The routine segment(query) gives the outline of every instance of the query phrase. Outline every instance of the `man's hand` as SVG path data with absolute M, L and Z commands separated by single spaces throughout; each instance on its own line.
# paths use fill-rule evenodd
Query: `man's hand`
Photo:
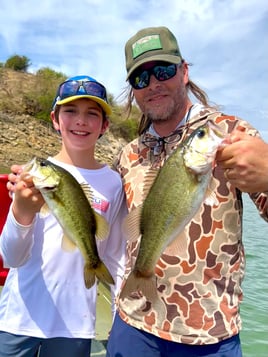
M 236 187 L 242 191 L 251 193 L 268 191 L 268 144 L 264 142 L 261 138 L 251 136 L 236 129 L 230 136 L 228 140 L 228 145 L 224 146 L 218 151 L 216 159 L 218 163 L 225 171 L 226 178 Z

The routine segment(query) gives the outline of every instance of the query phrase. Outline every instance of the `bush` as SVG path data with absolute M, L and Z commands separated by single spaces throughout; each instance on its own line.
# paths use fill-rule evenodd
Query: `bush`
M 140 116 L 140 112 L 138 108 L 134 106 L 133 105 L 133 110 L 130 117 L 126 117 L 125 108 L 122 106 L 114 105 L 113 108 L 113 113 L 110 118 L 111 123 L 110 128 L 111 132 L 116 136 L 118 136 L 124 138 L 127 142 L 131 141 L 138 136 L 138 125 Z
M 17 71 L 27 72 L 28 68 L 30 65 L 30 59 L 25 56 L 14 55 L 7 60 L 5 64 L 5 67 Z
M 35 76 L 34 81 L 33 89 L 28 91 L 24 95 L 23 102 L 25 103 L 27 110 L 27 114 L 35 116 L 36 118 L 45 120 L 50 122 L 50 118 L 49 115 L 52 109 L 52 105 L 54 98 L 58 85 L 66 79 L 66 75 L 60 72 L 56 72 L 48 68 L 43 68 L 38 70 Z

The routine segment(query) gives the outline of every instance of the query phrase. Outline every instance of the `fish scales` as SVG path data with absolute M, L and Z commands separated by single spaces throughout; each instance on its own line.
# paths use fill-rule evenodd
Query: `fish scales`
M 129 223 L 129 227 L 135 227 L 135 219 L 139 220 L 136 224 L 140 228 L 129 237 L 133 241 L 137 234 L 140 239 L 137 257 L 133 268 L 123 286 L 121 297 L 126 300 L 126 309 L 130 306 L 127 296 L 135 296 L 131 303 L 135 300 L 137 305 L 137 297 L 148 296 L 152 293 L 152 289 L 156 291 L 156 282 L 155 267 L 161 255 L 167 246 L 176 239 L 176 244 L 172 247 L 177 250 L 173 254 L 178 257 L 187 250 L 187 237 L 180 234 L 196 213 L 203 202 L 210 205 L 217 204 L 217 199 L 209 189 L 209 185 L 217 151 L 226 136 L 215 123 L 208 121 L 193 131 L 186 140 L 177 147 L 157 172 L 156 176 L 151 170 L 148 176 L 154 178 L 142 205 L 130 213 L 126 220 L 125 227 Z M 145 177 L 145 193 L 147 183 Z
M 198 177 L 189 170 L 185 169 L 183 158 L 183 150 L 180 146 L 173 155 L 168 159 L 160 170 L 144 202 L 140 221 L 142 238 L 140 249 L 135 268 L 140 271 L 151 271 L 161 253 L 174 237 L 174 235 L 178 235 L 187 222 L 191 219 L 195 209 L 202 201 L 204 196 L 204 191 L 207 187 L 210 175 L 208 174 Z
M 79 184 L 71 174 L 67 175 L 65 170 L 58 166 L 57 169 L 62 175 L 56 190 L 44 190 L 41 188 L 40 190 L 45 197 L 45 200 L 53 213 L 61 224 L 64 231 L 71 240 L 75 242 L 84 255 L 89 254 L 92 267 L 97 265 L 99 261 L 95 239 L 89 239 L 89 236 L 94 238 L 96 230 L 96 221 L 93 210 L 90 206 L 88 201 Z
M 102 240 L 108 232 L 108 225 L 104 217 L 95 212 L 90 204 L 89 199 L 85 193 L 86 187 L 89 191 L 88 185 L 83 189 L 76 179 L 65 169 L 47 160 L 37 160 L 36 158 L 29 163 L 25 165 L 24 174 L 32 176 L 35 187 L 39 189 L 50 211 L 56 218 L 64 231 L 62 245 L 63 249 L 70 251 L 78 247 L 85 261 L 84 272 L 85 286 L 89 288 L 94 285 L 97 278 L 106 283 L 110 284 L 114 284 L 114 280 L 106 267 L 99 257 L 96 242 L 96 235 Z

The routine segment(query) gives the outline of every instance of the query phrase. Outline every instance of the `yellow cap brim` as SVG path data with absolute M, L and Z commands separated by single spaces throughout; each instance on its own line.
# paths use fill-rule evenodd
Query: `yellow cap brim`
M 85 95 L 81 94 L 83 95 L 78 95 L 67 97 L 61 100 L 56 101 L 55 105 L 61 105 L 66 104 L 75 100 L 83 98 L 87 98 L 92 100 L 99 104 L 108 116 L 112 114 L 112 110 L 109 104 L 108 104 L 103 100 L 100 98 L 95 96 Z

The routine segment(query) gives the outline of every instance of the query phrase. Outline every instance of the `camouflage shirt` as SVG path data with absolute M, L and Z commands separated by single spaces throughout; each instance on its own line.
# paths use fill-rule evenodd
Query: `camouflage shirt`
M 119 295 L 117 302 L 120 316 L 127 323 L 137 328 L 156 335 L 164 339 L 187 344 L 207 344 L 216 343 L 239 333 L 241 326 L 239 307 L 243 297 L 241 285 L 244 276 L 245 266 L 245 256 L 242 239 L 242 217 L 243 209 L 241 192 L 227 181 L 221 168 L 217 166 L 213 169 L 211 185 L 220 204 L 216 206 L 210 206 L 203 204 L 182 234 L 186 235 L 188 240 L 188 247 L 186 252 L 178 252 L 175 256 L 169 245 L 162 254 L 155 268 L 157 288 L 157 302 L 147 297 L 141 309 L 135 310 L 128 309 Z M 159 155 L 155 155 L 150 148 L 142 143 L 143 138 L 139 137 L 124 147 L 118 159 L 117 168 L 122 177 L 129 211 L 141 204 L 143 199 L 142 192 L 143 180 L 147 169 L 163 159 L 163 155 L 169 155 L 174 148 L 174 143 L 166 144 L 166 149 Z M 229 132 L 238 127 L 244 127 L 249 135 L 258 135 L 257 131 L 246 122 L 234 116 L 228 116 L 209 108 L 204 108 L 189 121 L 189 130 L 181 136 L 187 137 L 191 131 L 209 119 L 221 126 L 225 132 Z M 251 195 L 252 199 L 261 213 L 262 217 L 268 221 L 268 201 L 267 192 Z M 139 241 L 128 243 L 128 260 L 125 279 L 133 268 L 139 247 Z M 257 206 L 260 201 L 261 207 Z

